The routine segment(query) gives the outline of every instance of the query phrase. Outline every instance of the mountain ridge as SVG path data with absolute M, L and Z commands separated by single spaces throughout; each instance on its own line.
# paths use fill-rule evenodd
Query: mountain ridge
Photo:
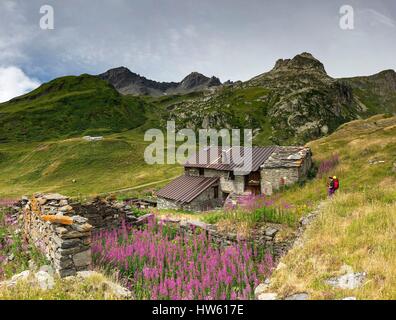
M 192 72 L 179 82 L 158 82 L 147 78 L 131 71 L 127 68 L 122 66 L 117 68 L 110 69 L 103 73 L 98 75 L 99 78 L 106 81 L 111 84 L 122 94 L 140 95 L 159 96 L 171 94 L 183 94 L 205 90 L 211 87 L 220 86 L 221 82 L 218 78 L 213 76 L 209 78 L 198 72 Z

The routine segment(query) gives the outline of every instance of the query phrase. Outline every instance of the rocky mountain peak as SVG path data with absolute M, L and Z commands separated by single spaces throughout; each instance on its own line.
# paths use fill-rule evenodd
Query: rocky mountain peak
M 221 84 L 220 80 L 216 77 L 210 77 L 212 78 L 207 77 L 200 73 L 196 72 L 192 72 L 181 81 L 179 85 L 181 89 L 182 88 L 187 89 L 191 89 L 195 87 L 206 86 L 208 87 L 221 85 Z
M 307 52 L 302 53 L 297 55 L 291 59 L 280 59 L 276 61 L 275 67 L 271 70 L 272 72 L 285 71 L 302 70 L 313 71 L 317 71 L 322 73 L 326 73 L 324 65 L 311 54 Z

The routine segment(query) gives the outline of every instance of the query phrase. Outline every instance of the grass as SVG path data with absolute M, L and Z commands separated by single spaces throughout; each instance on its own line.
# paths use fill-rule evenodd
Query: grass
M 53 289 L 43 290 L 38 286 L 31 285 L 31 280 L 20 281 L 14 286 L 9 288 L 5 287 L 1 288 L 0 293 L 0 300 L 118 300 L 121 298 L 109 290 L 108 279 L 102 274 L 96 273 L 83 279 L 75 278 L 77 277 L 59 279 L 61 278 L 55 276 L 55 284 Z
M 294 248 L 280 261 L 285 265 L 276 271 L 272 278 L 270 291 L 275 291 L 284 296 L 298 292 L 309 292 L 311 299 L 336 299 L 348 296 L 355 296 L 359 299 L 396 299 L 396 232 L 396 174 L 391 170 L 396 157 L 396 118 L 376 116 L 367 120 L 354 121 L 343 126 L 330 136 L 310 143 L 317 159 L 326 159 L 336 150 L 340 157 L 340 163 L 333 172 L 340 177 L 341 188 L 333 199 L 326 199 L 324 179 L 315 179 L 299 190 L 295 189 L 287 190 L 282 196 L 289 201 L 318 203 L 323 201 L 320 215 L 308 229 L 304 235 L 302 245 Z M 324 280 L 340 273 L 340 268 L 345 264 L 350 265 L 356 272 L 363 271 L 367 272 L 367 279 L 362 287 L 354 290 L 335 289 L 325 284 Z M 369 164 L 374 159 L 385 161 L 375 164 Z
M 8 220 L 9 214 L 9 208 L 0 207 L 0 279 L 8 278 L 15 274 L 23 271 L 29 268 L 29 260 L 31 260 L 37 265 L 44 265 L 48 262 L 44 255 L 33 245 L 26 244 L 23 239 L 22 233 L 18 229 L 18 225 Z
M 136 187 L 158 181 L 165 181 L 161 184 L 167 184 L 166 180 L 181 174 L 182 168 L 178 165 L 147 165 L 144 161 L 143 156 L 144 150 L 148 143 L 143 141 L 143 135 L 135 130 L 119 134 L 113 134 L 105 137 L 104 141 L 88 142 L 80 138 L 69 139 L 27 144 L 21 143 L 0 144 L 0 173 L 0 198 L 12 197 L 17 198 L 24 194 L 30 194 L 38 191 L 49 192 L 58 192 L 73 196 L 88 196 L 113 191 L 127 187 Z M 146 189 L 160 187 L 161 183 L 154 186 L 145 186 Z

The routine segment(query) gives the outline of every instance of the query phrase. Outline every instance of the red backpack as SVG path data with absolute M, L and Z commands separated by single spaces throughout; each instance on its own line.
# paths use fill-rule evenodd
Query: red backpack
M 335 178 L 334 182 L 333 186 L 334 184 L 334 188 L 336 191 L 339 187 L 339 181 L 340 180 L 336 179 Z

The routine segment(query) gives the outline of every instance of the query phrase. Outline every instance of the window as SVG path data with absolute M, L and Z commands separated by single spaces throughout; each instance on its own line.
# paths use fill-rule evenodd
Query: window
M 199 174 L 200 176 L 204 176 L 204 168 L 199 168 Z
M 229 174 L 229 180 L 235 180 L 235 176 L 233 171 L 230 171 Z
M 219 193 L 219 188 L 220 187 L 216 186 L 212 189 L 214 190 L 214 199 L 218 199 Z

